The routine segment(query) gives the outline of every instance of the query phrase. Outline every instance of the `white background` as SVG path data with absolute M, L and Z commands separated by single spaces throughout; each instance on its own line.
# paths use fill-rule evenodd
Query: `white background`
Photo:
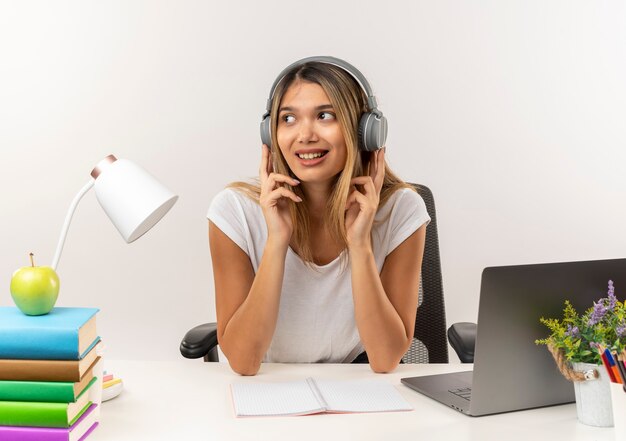
M 0 234 L 0 305 L 12 305 L 8 284 L 14 270 L 28 264 L 28 253 L 34 251 L 37 264 L 50 265 L 67 208 L 97 162 L 109 153 L 133 160 L 151 172 L 181 197 L 171 212 L 143 238 L 127 246 L 89 192 L 78 207 L 58 269 L 62 287 L 57 305 L 100 307 L 99 328 L 110 358 L 177 359 L 180 339 L 189 327 L 216 318 L 205 213 L 212 197 L 229 182 L 256 175 L 260 156 L 258 125 L 272 81 L 287 64 L 309 55 L 334 55 L 355 64 L 369 79 L 390 125 L 387 154 L 390 165 L 404 179 L 429 185 L 436 197 L 448 323 L 476 320 L 481 270 L 484 266 L 619 257 L 626 255 L 626 36 L 626 3 L 614 1 L 437 1 L 385 2 L 366 0 L 301 2 L 267 1 L 123 1 L 0 2 L 0 204 L 2 211 Z M 617 295 L 623 299 L 626 288 L 617 286 Z

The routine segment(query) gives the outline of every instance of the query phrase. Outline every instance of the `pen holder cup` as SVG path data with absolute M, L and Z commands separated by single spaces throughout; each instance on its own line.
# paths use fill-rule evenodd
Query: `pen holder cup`
M 615 440 L 626 440 L 626 392 L 624 389 L 622 384 L 616 383 L 610 383 L 611 391 L 611 397 L 613 413 Z
M 575 372 L 588 372 L 593 371 L 597 372 L 597 378 L 592 380 L 573 381 L 575 392 L 577 413 L 578 419 L 582 424 L 599 427 L 613 427 L 613 413 L 610 398 L 610 379 L 607 370 L 595 364 L 575 362 L 571 365 Z

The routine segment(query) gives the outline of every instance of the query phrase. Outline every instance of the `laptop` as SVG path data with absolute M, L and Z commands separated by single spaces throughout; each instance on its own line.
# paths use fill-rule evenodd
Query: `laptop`
M 467 415 L 479 416 L 574 402 L 574 386 L 562 377 L 551 355 L 545 346 L 535 344 L 535 340 L 549 336 L 550 330 L 538 321 L 540 317 L 561 318 L 565 300 L 569 299 L 580 315 L 595 301 L 607 295 L 608 281 L 613 279 L 617 298 L 623 301 L 626 290 L 626 259 L 605 260 L 495 267 L 485 268 L 482 274 L 473 371 L 401 379 L 402 384 Z

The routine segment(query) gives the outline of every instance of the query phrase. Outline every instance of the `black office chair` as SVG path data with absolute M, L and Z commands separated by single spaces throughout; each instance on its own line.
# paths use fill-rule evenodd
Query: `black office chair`
M 449 362 L 446 335 L 446 326 L 438 236 L 436 211 L 432 192 L 424 185 L 412 184 L 424 200 L 431 220 L 426 233 L 425 246 L 419 291 L 419 301 L 416 316 L 415 329 L 413 341 L 409 349 L 402 359 L 406 363 L 445 363 Z M 186 333 L 180 345 L 180 352 L 186 358 L 202 358 L 206 361 L 213 362 L 218 361 L 217 344 L 217 323 L 206 323 L 193 328 Z M 471 323 L 458 323 L 451 326 L 448 332 L 450 343 L 462 362 L 467 363 L 473 362 L 476 325 Z

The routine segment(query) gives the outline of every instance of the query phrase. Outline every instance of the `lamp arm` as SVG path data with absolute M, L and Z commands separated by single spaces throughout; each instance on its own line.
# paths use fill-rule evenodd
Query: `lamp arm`
M 57 246 L 52 265 L 53 270 L 57 271 L 56 270 L 64 244 L 69 227 L 74 213 L 76 209 L 79 202 L 82 198 L 93 186 L 96 180 L 92 178 L 78 193 L 74 198 L 67 213 L 65 220 Z

